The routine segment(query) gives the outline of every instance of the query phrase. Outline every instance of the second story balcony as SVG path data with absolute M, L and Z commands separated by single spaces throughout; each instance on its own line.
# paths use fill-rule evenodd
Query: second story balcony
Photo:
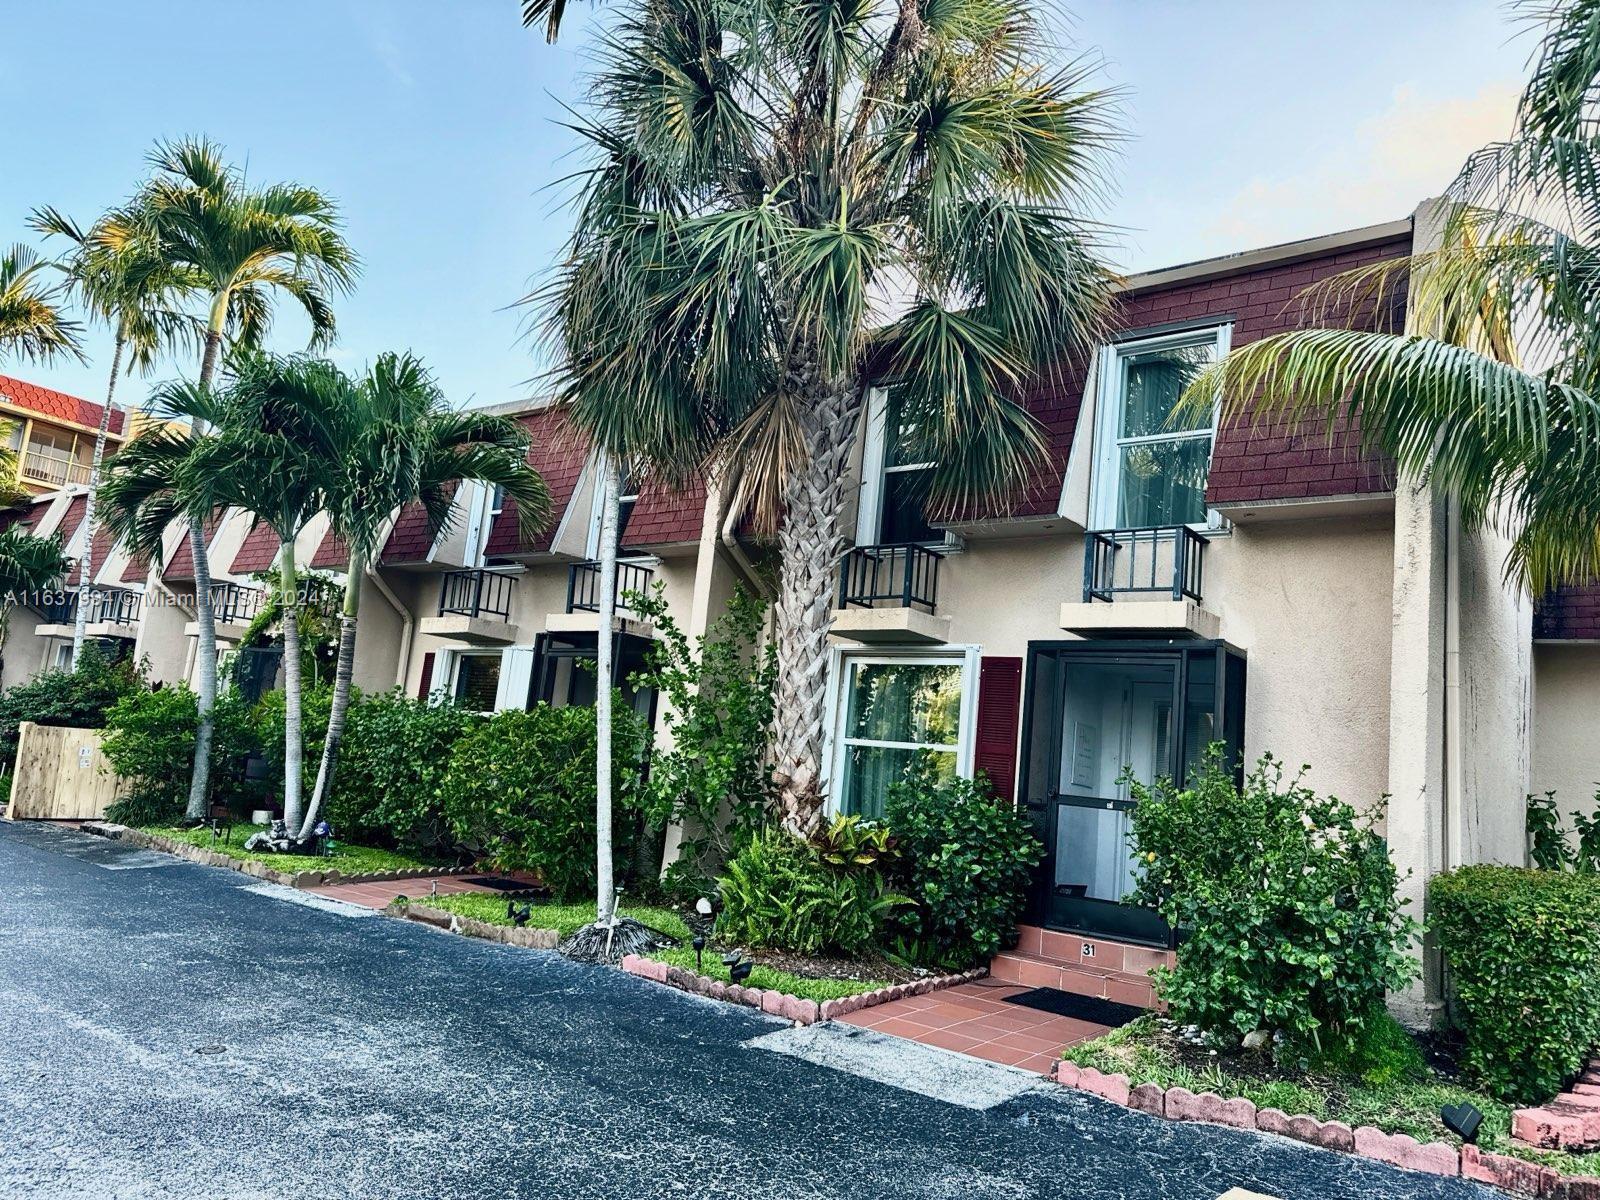
M 1217 616 L 1202 607 L 1207 536 L 1188 524 L 1089 531 L 1085 534 L 1081 602 L 1069 602 L 1062 606 L 1061 627 L 1081 636 L 1147 635 L 1217 637 L 1220 626 Z
M 569 566 L 566 604 L 566 613 L 580 612 L 599 613 L 601 593 L 599 562 L 593 560 L 574 563 Z M 648 594 L 654 579 L 654 569 L 644 564 L 620 561 L 617 565 L 614 604 L 619 615 L 630 618 L 634 615 L 628 604 L 628 598 L 631 593 Z
M 85 485 L 89 482 L 91 465 L 74 457 L 43 447 L 30 445 L 24 448 L 20 456 L 20 474 L 25 481 L 55 488 L 76 485 Z
M 87 597 L 86 625 L 95 636 L 132 637 L 141 613 L 142 595 L 132 590 L 93 588 Z M 79 593 L 74 589 L 49 593 L 46 602 L 40 607 L 41 619 L 39 631 L 56 636 L 56 631 L 75 626 L 80 600 Z
M 942 552 L 919 542 L 854 547 L 841 562 L 837 609 L 834 614 L 833 632 L 852 640 L 871 643 L 923 643 L 947 641 L 949 618 L 936 615 L 940 572 L 945 557 Z
M 423 618 L 419 623 L 419 631 L 453 641 L 476 645 L 505 645 L 516 641 L 516 628 L 510 621 L 517 577 L 504 572 L 476 568 L 449 572 L 441 577 L 437 616 Z

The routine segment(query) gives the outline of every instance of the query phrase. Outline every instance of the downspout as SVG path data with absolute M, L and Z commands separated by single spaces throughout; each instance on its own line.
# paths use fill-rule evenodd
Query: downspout
M 722 522 L 720 540 L 734 562 L 739 573 L 757 596 L 768 601 L 774 599 L 774 591 L 761 576 L 739 543 L 735 531 L 742 511 L 730 504 Z
M 380 575 L 375 564 L 369 562 L 364 569 L 365 576 L 372 581 L 379 593 L 401 618 L 402 624 L 400 650 L 396 676 L 396 686 L 403 690 L 406 686 L 412 647 L 415 619 L 412 613 L 395 595 Z

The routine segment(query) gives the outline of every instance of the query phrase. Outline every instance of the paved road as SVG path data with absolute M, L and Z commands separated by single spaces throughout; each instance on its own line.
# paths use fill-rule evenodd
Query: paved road
M 536 952 L 496 946 L 304 898 L 241 876 L 55 829 L 0 822 L 0 1197 L 254 1200 L 553 1197 L 1080 1198 L 1211 1200 L 1233 1186 L 1284 1198 L 1493 1197 L 1460 1181 L 1439 1181 L 1257 1135 L 1156 1121 L 1005 1069 L 837 1026 L 792 1031 L 775 1020 Z

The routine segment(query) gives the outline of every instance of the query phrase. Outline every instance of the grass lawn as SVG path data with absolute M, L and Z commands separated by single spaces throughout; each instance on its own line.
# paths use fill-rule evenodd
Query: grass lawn
M 1181 1086 L 1195 1092 L 1212 1091 L 1225 1098 L 1246 1097 L 1260 1107 L 1276 1107 L 1288 1114 L 1307 1113 L 1324 1120 L 1339 1120 L 1353 1127 L 1369 1125 L 1391 1133 L 1406 1133 L 1422 1141 L 1444 1141 L 1457 1146 L 1461 1140 L 1446 1129 L 1439 1115 L 1442 1106 L 1465 1101 L 1485 1114 L 1477 1143 L 1485 1149 L 1536 1161 L 1572 1175 L 1600 1172 L 1600 1153 L 1580 1155 L 1532 1150 L 1511 1144 L 1511 1107 L 1435 1071 L 1417 1059 L 1409 1070 L 1370 1071 L 1364 1076 L 1326 1071 L 1292 1077 L 1286 1070 L 1274 1079 L 1274 1069 L 1250 1056 L 1219 1053 L 1207 1062 L 1196 1061 L 1209 1052 L 1181 1046 L 1161 1020 L 1152 1013 L 1097 1039 L 1068 1048 L 1062 1058 L 1078 1065 L 1127 1075 L 1131 1084 L 1152 1082 L 1164 1087 Z
M 747 986 L 775 990 L 819 1002 L 870 991 L 887 985 L 882 981 L 811 978 L 757 964 L 747 981 Z M 696 954 L 688 944 L 692 933 L 676 910 L 645 906 L 623 906 L 620 913 L 684 941 L 682 948 L 657 950 L 649 957 L 694 971 Z M 493 924 L 510 925 L 505 896 L 482 893 L 464 893 L 422 899 L 429 906 Z M 529 924 L 541 928 L 555 928 L 563 939 L 594 918 L 594 904 L 535 904 Z M 729 980 L 728 970 L 721 960 L 722 949 L 707 945 L 699 973 L 725 982 Z
M 327 857 L 265 853 L 247 853 L 243 848 L 245 841 L 262 827 L 237 824 L 230 829 L 226 841 L 214 839 L 209 826 L 191 830 L 179 827 L 144 827 L 141 832 L 187 843 L 200 848 L 217 851 L 235 859 L 258 861 L 285 872 L 337 870 L 344 874 L 396 871 L 436 865 L 399 852 L 338 843 L 333 854 Z

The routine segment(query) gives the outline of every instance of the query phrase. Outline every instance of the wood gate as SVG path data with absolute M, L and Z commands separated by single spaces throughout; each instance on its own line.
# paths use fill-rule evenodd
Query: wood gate
M 17 756 L 14 766 L 8 818 L 13 819 L 89 820 L 103 817 L 107 805 L 128 791 L 127 783 L 114 773 L 101 750 L 103 731 L 68 727 L 42 726 L 28 721 L 20 724 Z

